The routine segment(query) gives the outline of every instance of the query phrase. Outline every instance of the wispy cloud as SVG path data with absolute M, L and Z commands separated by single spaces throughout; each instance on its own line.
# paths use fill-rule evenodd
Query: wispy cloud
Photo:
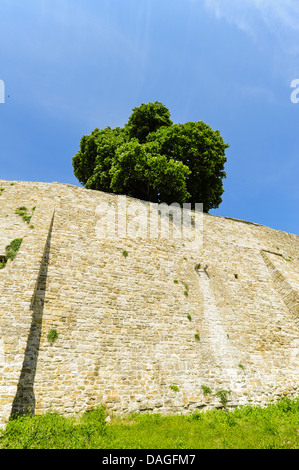
M 261 24 L 265 28 L 278 39 L 280 46 L 286 53 L 293 55 L 299 54 L 299 3 L 295 0 L 205 0 L 205 4 L 207 8 L 213 11 L 217 18 L 226 20 L 237 25 L 237 27 L 258 39 Z

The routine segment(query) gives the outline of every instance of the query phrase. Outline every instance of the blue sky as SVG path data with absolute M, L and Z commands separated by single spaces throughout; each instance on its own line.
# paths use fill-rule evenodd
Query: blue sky
M 78 151 L 81 137 L 96 128 L 124 126 L 135 106 L 153 101 L 160 101 L 169 108 L 173 122 L 203 121 L 219 131 L 230 147 L 227 151 L 225 190 L 222 204 L 210 213 L 248 220 L 299 235 L 299 181 L 299 103 L 291 102 L 291 82 L 299 77 L 299 4 L 293 0 L 25 0 L 0 0 L 0 79 L 5 83 L 5 103 L 0 103 L 0 179 L 79 184 L 73 174 L 72 157 Z

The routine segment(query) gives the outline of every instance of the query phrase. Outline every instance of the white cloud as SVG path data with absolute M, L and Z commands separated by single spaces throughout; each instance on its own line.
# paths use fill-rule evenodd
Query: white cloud
M 295 0 L 205 0 L 205 4 L 207 8 L 213 11 L 217 18 L 222 19 L 235 24 L 242 30 L 248 33 L 258 40 L 261 23 L 266 29 L 278 39 L 281 48 L 288 54 L 295 55 L 299 54 L 299 3 Z

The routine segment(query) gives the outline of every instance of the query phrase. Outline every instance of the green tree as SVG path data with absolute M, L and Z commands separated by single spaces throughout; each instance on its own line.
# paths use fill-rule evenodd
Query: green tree
M 170 118 L 170 113 L 167 107 L 161 103 L 157 101 L 153 103 L 143 104 L 141 106 L 134 108 L 126 126 L 128 133 L 130 138 L 137 138 L 141 144 L 146 141 L 148 134 L 157 130 L 163 126 L 170 126 L 173 124 Z
M 168 158 L 158 152 L 158 148 L 155 142 L 151 143 L 140 144 L 137 139 L 132 139 L 117 149 L 114 156 L 110 173 L 111 177 L 111 190 L 114 192 L 154 202 L 165 202 L 169 204 L 175 201 L 182 204 L 190 196 L 187 191 L 186 186 L 186 178 L 190 173 L 189 168 L 181 162 L 173 158 Z
M 84 135 L 81 139 L 79 152 L 73 157 L 73 163 L 74 173 L 80 182 L 88 189 L 93 189 L 110 192 L 111 178 L 110 173 L 112 162 L 116 149 L 120 147 L 126 140 L 126 132 L 122 129 L 118 127 L 114 129 L 107 127 L 101 131 L 98 128 L 94 129 L 90 135 Z
M 219 131 L 213 131 L 210 126 L 201 121 L 198 122 L 188 122 L 185 124 L 176 124 L 166 128 L 160 128 L 154 133 L 148 135 L 147 141 L 153 141 L 159 144 L 159 152 L 163 155 L 170 159 L 173 158 L 181 162 L 189 168 L 190 173 L 186 178 L 186 187 L 187 191 L 190 195 L 187 201 L 193 205 L 199 202 L 203 203 L 205 213 L 213 208 L 217 208 L 222 201 L 221 197 L 224 191 L 222 181 L 226 176 L 224 169 L 225 161 L 226 163 L 225 151 L 228 145 L 224 143 Z
M 205 212 L 218 207 L 222 200 L 223 189 L 222 180 L 226 175 L 224 168 L 226 160 L 225 151 L 228 146 L 223 140 L 219 131 L 214 131 L 206 124 L 201 121 L 182 124 L 173 124 L 168 110 L 162 103 L 156 102 L 142 105 L 134 109 L 126 125 L 122 128 L 118 127 L 113 129 L 107 126 L 104 130 L 95 129 L 90 135 L 82 137 L 79 151 L 73 158 L 74 174 L 86 188 L 126 195 L 155 202 L 178 203 L 190 202 L 193 207 L 195 203 L 202 203 Z

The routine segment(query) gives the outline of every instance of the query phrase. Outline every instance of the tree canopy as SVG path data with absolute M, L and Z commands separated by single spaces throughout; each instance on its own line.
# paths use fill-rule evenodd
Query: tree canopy
M 97 128 L 92 131 L 90 135 L 85 135 L 81 138 L 80 149 L 73 158 L 74 174 L 86 188 L 126 195 L 137 198 L 154 202 L 179 203 L 190 202 L 193 207 L 195 203 L 202 203 L 205 213 L 213 208 L 217 208 L 222 201 L 221 197 L 224 191 L 222 181 L 226 176 L 224 166 L 226 161 L 225 150 L 230 146 L 224 142 L 218 130 L 214 131 L 208 125 L 201 121 L 182 124 L 172 124 L 169 111 L 161 102 L 155 102 L 142 105 L 133 109 L 127 124 L 122 128 L 118 127 L 111 129 L 109 126 L 101 130 Z

